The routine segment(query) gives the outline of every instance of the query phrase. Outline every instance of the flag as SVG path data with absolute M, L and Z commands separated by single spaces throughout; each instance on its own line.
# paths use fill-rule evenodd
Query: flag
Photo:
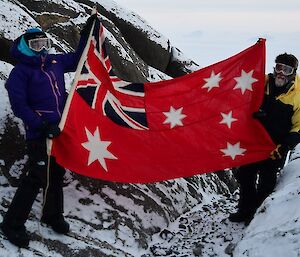
M 62 134 L 53 140 L 51 153 L 62 166 L 82 175 L 109 181 L 129 183 L 146 183 L 191 176 L 239 166 L 268 158 L 270 153 L 275 147 L 270 137 L 259 122 L 252 118 L 252 114 L 259 109 L 264 94 L 265 40 L 261 39 L 256 43 L 243 51 L 225 60 L 178 78 L 152 83 L 134 83 L 121 80 L 113 72 L 105 47 L 105 29 L 97 18 L 78 68 L 76 77 L 66 105 L 61 123 Z

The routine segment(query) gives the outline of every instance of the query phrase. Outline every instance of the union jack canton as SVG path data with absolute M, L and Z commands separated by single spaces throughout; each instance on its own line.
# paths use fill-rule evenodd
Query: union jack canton
M 100 19 L 96 19 L 88 52 L 87 57 L 84 63 L 76 88 L 78 93 L 92 109 L 103 112 L 103 114 L 119 125 L 139 130 L 148 130 L 148 125 L 144 105 L 144 84 L 127 82 L 117 77 L 113 71 L 106 47 L 106 38 L 105 36 L 106 30 L 100 21 Z M 107 70 L 103 72 L 103 66 Z M 107 83 L 105 87 L 103 83 Z

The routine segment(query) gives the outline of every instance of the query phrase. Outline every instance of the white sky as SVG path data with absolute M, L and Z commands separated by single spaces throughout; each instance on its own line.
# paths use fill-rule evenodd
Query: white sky
M 259 37 L 263 37 L 267 39 L 267 72 L 271 72 L 275 57 L 282 52 L 287 52 L 296 55 L 300 60 L 300 29 L 299 25 L 300 13 L 300 0 L 287 0 L 283 1 L 275 0 L 205 0 L 153 0 L 149 1 L 133 0 L 114 0 L 119 4 L 129 10 L 135 11 L 157 30 L 169 38 L 173 44 L 184 52 L 186 56 L 194 60 L 203 67 L 226 58 L 255 43 Z

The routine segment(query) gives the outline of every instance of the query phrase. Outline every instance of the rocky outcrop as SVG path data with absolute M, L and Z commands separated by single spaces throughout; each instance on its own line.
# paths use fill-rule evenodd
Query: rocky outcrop
M 122 48 L 126 50 L 130 57 L 136 57 L 129 63 L 125 63 L 129 58 L 116 54 L 112 51 L 111 59 L 117 64 L 122 60 L 121 65 L 114 65 L 117 74 L 126 80 L 137 81 L 143 81 L 142 77 L 149 76 L 147 66 L 150 66 L 172 77 L 177 77 L 189 73 L 198 68 L 197 64 L 183 56 L 179 59 L 177 54 L 182 55 L 179 49 L 172 46 L 170 41 L 145 23 L 142 18 L 135 14 L 130 12 L 125 15 L 130 17 L 130 19 L 125 19 L 118 14 L 125 11 L 117 7 L 112 9 L 107 6 L 96 3 L 97 9 L 102 16 L 111 22 L 105 24 L 111 33 L 116 37 L 116 30 L 119 37 L 117 40 Z M 63 40 L 66 45 L 72 49 L 76 47 L 79 37 L 79 28 L 84 24 L 79 24 L 75 25 L 74 21 L 80 17 L 87 17 L 95 3 L 88 0 L 81 0 L 75 1 L 82 5 L 81 9 L 77 10 L 72 6 L 45 1 L 34 1 L 20 0 L 21 6 L 28 15 L 32 16 L 43 29 L 51 34 L 59 40 Z M 136 64 L 147 67 L 143 69 L 134 71 Z M 139 25 L 144 24 L 145 29 Z M 62 49 L 57 45 L 58 51 Z M 3 58 L 0 53 L 0 59 L 5 60 Z M 128 74 L 128 68 L 132 71 Z M 136 74 L 131 76 L 134 72 Z
M 12 45 L 12 40 L 9 40 L 3 37 L 1 38 L 0 36 L 0 45 L 1 53 L 0 60 L 14 65 L 16 63 L 14 59 L 10 56 L 10 48 Z

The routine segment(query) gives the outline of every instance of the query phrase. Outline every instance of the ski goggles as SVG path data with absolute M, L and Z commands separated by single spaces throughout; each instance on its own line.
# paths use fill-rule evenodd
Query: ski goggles
M 35 51 L 38 52 L 42 51 L 43 49 L 48 51 L 51 47 L 51 40 L 48 38 L 34 38 L 36 39 L 32 39 L 28 40 L 28 46 L 30 49 Z
M 284 64 L 280 63 L 276 63 L 275 68 L 274 68 L 276 73 L 280 73 L 280 71 L 283 75 L 288 76 L 293 74 L 294 70 L 295 69 L 291 66 Z

